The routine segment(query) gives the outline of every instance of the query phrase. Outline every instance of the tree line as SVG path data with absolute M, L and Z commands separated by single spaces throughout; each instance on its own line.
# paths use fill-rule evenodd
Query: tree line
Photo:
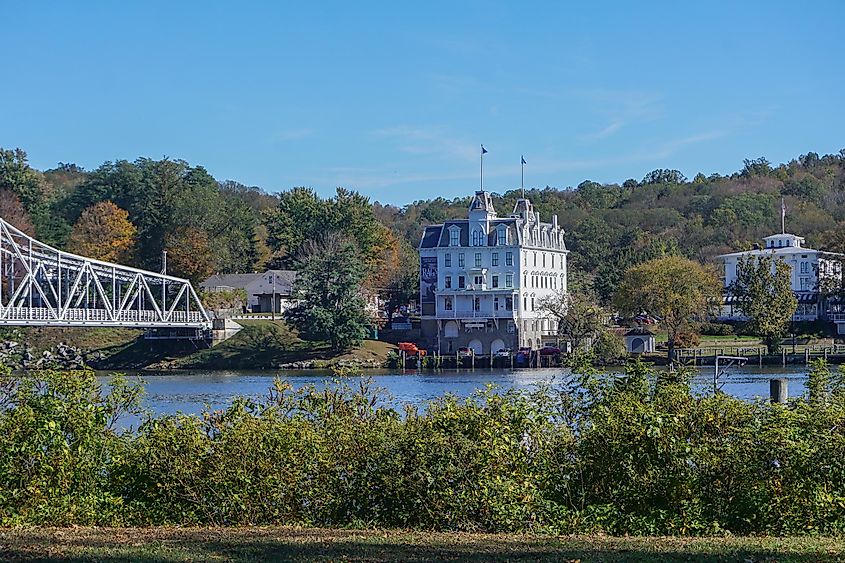
M 415 299 L 418 285 L 416 248 L 425 225 L 465 216 L 471 197 L 422 199 L 401 207 L 374 202 L 352 190 L 339 187 L 333 197 L 320 197 L 312 188 L 298 187 L 276 194 L 230 180 L 218 181 L 201 166 L 167 158 L 106 162 L 91 172 L 64 162 L 47 171 L 34 170 L 22 149 L 0 149 L 0 214 L 17 227 L 49 244 L 88 256 L 153 270 L 160 270 L 162 251 L 168 251 L 168 272 L 198 281 L 213 273 L 253 272 L 269 268 L 319 268 L 320 244 L 347 249 L 342 253 L 354 262 L 346 282 L 386 295 L 391 310 Z M 751 248 L 759 239 L 779 229 L 781 199 L 787 204 L 787 229 L 806 237 L 809 245 L 845 253 L 845 149 L 823 157 L 811 152 L 777 166 L 762 158 L 745 160 L 741 169 L 729 175 L 697 173 L 691 181 L 677 170 L 657 169 L 636 180 L 605 184 L 586 180 L 575 187 L 531 189 L 525 193 L 544 217 L 556 214 L 566 233 L 572 285 L 583 288 L 599 306 L 622 305 L 615 298 L 628 270 L 653 260 L 673 256 L 707 264 L 720 253 Z M 510 212 L 521 192 L 514 190 L 492 196 L 501 215 Z M 324 301 L 329 288 L 300 286 L 298 290 Z M 306 315 L 303 326 L 324 326 Z M 337 295 L 325 308 L 338 308 Z M 316 273 L 303 279 L 326 279 Z

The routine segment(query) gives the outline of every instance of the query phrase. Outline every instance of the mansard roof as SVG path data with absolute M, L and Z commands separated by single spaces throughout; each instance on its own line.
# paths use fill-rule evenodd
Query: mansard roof
M 425 248 L 446 247 L 450 246 L 450 229 L 459 229 L 459 242 L 460 246 L 469 246 L 470 240 L 469 219 L 455 219 L 447 221 L 443 224 L 426 226 L 421 241 L 420 248 Z M 515 229 L 517 225 L 517 218 L 510 217 L 508 218 L 496 218 L 489 221 L 490 228 L 486 234 L 487 238 L 487 245 L 492 246 L 496 245 L 497 228 L 501 225 L 507 225 L 511 230 L 511 236 L 519 236 Z

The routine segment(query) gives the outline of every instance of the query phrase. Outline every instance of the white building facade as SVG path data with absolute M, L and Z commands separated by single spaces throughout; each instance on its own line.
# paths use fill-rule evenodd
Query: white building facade
M 459 348 L 470 348 L 478 355 L 494 354 L 505 347 L 514 350 L 520 347 L 540 348 L 545 344 L 556 344 L 556 325 L 540 308 L 541 301 L 567 290 L 567 251 L 564 241 L 564 232 L 554 215 L 550 223 L 543 223 L 528 199 L 519 199 L 511 216 L 497 217 L 489 192 L 477 191 L 470 206 L 467 219 L 458 219 L 426 227 L 420 243 L 420 288 L 421 326 L 427 346 L 445 354 L 455 353 Z
M 724 267 L 723 276 L 725 290 L 733 283 L 737 276 L 737 268 L 740 260 L 748 257 L 756 259 L 762 256 L 769 256 L 782 261 L 790 266 L 792 287 L 799 304 L 792 320 L 799 321 L 812 321 L 824 319 L 839 323 L 845 323 L 845 315 L 838 312 L 839 307 L 838 300 L 828 298 L 827 293 L 841 287 L 843 255 L 804 247 L 804 238 L 793 234 L 784 233 L 769 236 L 763 239 L 764 245 L 753 250 L 726 254 L 718 256 Z M 726 298 L 720 317 L 724 320 L 740 320 L 744 318 L 734 304 L 731 296 L 726 291 Z M 845 325 L 837 326 L 840 331 L 845 329 Z

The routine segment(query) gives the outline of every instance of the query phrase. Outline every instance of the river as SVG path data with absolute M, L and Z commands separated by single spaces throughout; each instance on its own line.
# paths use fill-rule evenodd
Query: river
M 281 377 L 297 389 L 311 384 L 321 389 L 328 385 L 336 385 L 330 372 L 314 371 L 198 371 L 158 373 L 131 373 L 130 378 L 139 377 L 145 389 L 144 406 L 154 414 L 172 414 L 178 412 L 197 414 L 208 408 L 213 410 L 228 407 L 234 397 L 241 396 L 256 399 L 266 397 L 275 377 Z M 371 370 L 363 377 L 371 377 L 373 386 L 385 389 L 390 395 L 392 404 L 396 406 L 406 403 L 421 405 L 430 400 L 448 393 L 461 397 L 465 397 L 491 383 L 502 389 L 530 389 L 541 383 L 564 384 L 568 377 L 568 369 L 540 369 L 494 370 L 454 370 L 438 372 L 399 372 L 395 370 Z M 805 366 L 788 366 L 746 367 L 729 369 L 724 377 L 722 391 L 749 400 L 759 397 L 767 398 L 769 393 L 769 379 L 777 377 L 786 377 L 789 382 L 789 395 L 793 397 L 804 393 Z M 693 382 L 694 393 L 712 393 L 713 367 L 702 367 Z M 357 385 L 358 377 L 349 378 L 349 384 Z M 100 374 L 104 384 L 109 378 L 107 374 Z

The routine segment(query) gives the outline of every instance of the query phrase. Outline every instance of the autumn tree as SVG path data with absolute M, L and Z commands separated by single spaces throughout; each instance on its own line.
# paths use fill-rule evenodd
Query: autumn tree
M 642 263 L 627 270 L 614 298 L 614 303 L 622 313 L 631 316 L 646 313 L 659 319 L 662 326 L 668 333 L 668 358 L 670 362 L 674 360 L 674 348 L 680 335 L 694 330 L 696 321 L 704 320 L 710 312 L 715 309 L 721 298 L 721 286 L 715 274 L 698 263 L 678 256 L 668 256 Z
M 0 215 L 4 220 L 29 236 L 34 236 L 35 234 L 33 225 L 27 212 L 17 195 L 12 191 L 8 189 L 0 189 Z
M 128 258 L 134 244 L 137 231 L 134 225 L 128 220 L 128 212 L 122 209 L 110 201 L 105 201 L 94 204 L 84 211 L 73 227 L 68 242 L 68 249 L 72 252 L 88 257 L 109 262 L 125 262 Z
M 742 257 L 737 264 L 737 276 L 728 288 L 728 292 L 733 298 L 739 311 L 748 319 L 747 326 L 748 330 L 763 339 L 770 355 L 778 352 L 780 341 L 786 333 L 791 319 L 797 307 L 797 300 L 792 289 L 791 277 L 792 273 L 790 266 L 781 260 L 774 259 L 772 256 L 763 255 L 756 257 Z
M 205 279 L 213 273 L 213 258 L 209 246 L 209 238 L 206 232 L 200 229 L 192 227 L 186 227 L 167 234 L 164 242 L 167 253 L 168 274 L 185 278 L 196 284 Z

